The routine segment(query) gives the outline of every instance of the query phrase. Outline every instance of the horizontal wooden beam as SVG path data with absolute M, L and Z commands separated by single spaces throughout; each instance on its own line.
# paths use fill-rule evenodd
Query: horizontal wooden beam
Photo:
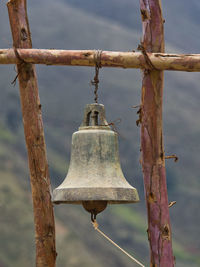
M 196 72 L 200 72 L 200 54 L 178 54 L 156 53 L 145 53 L 145 55 L 141 52 L 122 52 L 106 51 L 102 51 L 101 56 L 101 63 L 102 67 L 134 68 L 143 69 L 152 69 L 154 68 L 158 70 L 170 70 L 181 71 Z M 83 66 L 95 66 L 95 60 L 96 50 L 65 50 L 43 49 L 19 49 L 16 51 L 12 49 L 0 49 L 0 64 L 15 64 L 24 61 L 28 63 L 38 64 L 53 65 Z

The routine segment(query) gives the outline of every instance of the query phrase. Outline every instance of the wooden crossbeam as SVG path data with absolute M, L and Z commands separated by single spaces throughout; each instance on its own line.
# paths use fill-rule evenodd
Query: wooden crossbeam
M 101 56 L 101 63 L 102 67 L 132 68 L 144 69 L 167 70 L 181 71 L 194 72 L 200 72 L 200 54 L 179 54 L 157 53 L 148 53 L 144 54 L 141 52 L 131 52 L 109 51 L 102 51 Z M 14 49 L 0 49 L 0 64 L 15 64 L 21 62 L 19 61 L 36 64 L 55 65 L 82 66 L 95 66 L 95 56 L 96 50 L 65 50 L 43 49 L 17 49 L 17 54 Z

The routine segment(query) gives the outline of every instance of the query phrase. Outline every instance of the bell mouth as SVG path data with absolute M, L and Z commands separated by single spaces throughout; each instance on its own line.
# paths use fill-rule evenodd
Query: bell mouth
M 53 195 L 53 203 L 58 204 L 64 203 L 73 204 L 92 203 L 105 202 L 108 204 L 117 204 L 134 203 L 139 202 L 139 197 L 136 188 L 130 186 L 126 188 L 111 188 L 113 187 L 107 188 L 104 187 L 100 188 L 96 187 L 88 188 L 58 188 L 54 190 Z
M 106 201 L 82 201 L 82 205 L 87 212 L 91 213 L 91 218 L 93 219 L 91 220 L 96 219 L 96 215 L 99 213 L 100 213 L 106 209 L 108 202 Z

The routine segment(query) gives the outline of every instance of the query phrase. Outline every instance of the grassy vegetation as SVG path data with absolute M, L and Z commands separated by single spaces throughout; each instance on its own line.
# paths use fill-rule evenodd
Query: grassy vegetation
M 12 173 L 6 172 L 0 172 L 0 176 L 3 178 L 0 181 L 0 212 L 2 215 L 0 219 L 0 237 L 0 263 L 4 266 L 9 267 L 14 266 L 18 267 L 23 266 L 30 266 L 30 262 L 33 262 L 34 258 L 34 230 L 32 210 L 31 203 L 30 195 L 21 188 L 18 182 L 18 178 Z

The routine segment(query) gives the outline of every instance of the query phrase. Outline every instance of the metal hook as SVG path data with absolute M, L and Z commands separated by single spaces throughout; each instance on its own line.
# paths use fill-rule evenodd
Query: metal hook
M 91 221 L 94 223 L 96 220 L 97 212 L 96 214 L 95 210 L 92 210 L 91 213 Z

